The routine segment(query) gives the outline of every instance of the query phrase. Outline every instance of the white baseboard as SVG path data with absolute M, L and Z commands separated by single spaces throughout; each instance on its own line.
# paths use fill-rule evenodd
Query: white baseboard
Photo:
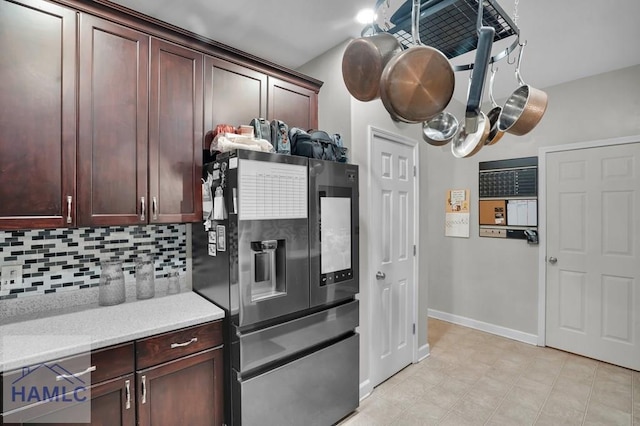
M 426 358 L 430 355 L 430 347 L 428 343 L 419 348 L 418 351 L 418 357 L 417 362 L 419 362 Z
M 510 339 L 533 345 L 537 345 L 538 341 L 538 336 L 533 334 L 526 333 L 519 331 L 496 325 L 440 311 L 429 309 L 428 312 L 428 316 L 437 319 L 468 327 Z
M 359 401 L 361 401 L 370 395 L 373 391 L 373 387 L 369 379 L 367 379 L 359 384 Z

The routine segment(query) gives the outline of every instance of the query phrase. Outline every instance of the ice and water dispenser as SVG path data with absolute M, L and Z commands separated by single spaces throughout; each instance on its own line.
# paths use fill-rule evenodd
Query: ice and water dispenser
M 286 240 L 266 240 L 262 241 L 251 241 L 251 301 L 253 302 L 286 294 L 286 275 L 284 270 L 286 263 L 286 249 L 285 251 Z

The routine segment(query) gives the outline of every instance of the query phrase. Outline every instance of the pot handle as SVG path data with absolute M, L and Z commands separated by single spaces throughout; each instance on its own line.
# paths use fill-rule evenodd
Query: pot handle
M 421 46 L 422 44 L 420 37 L 419 31 L 420 11 L 420 6 L 421 0 L 413 0 L 412 9 L 412 36 L 415 46 Z
M 480 31 L 474 66 L 472 72 L 472 80 L 467 103 L 465 118 L 465 127 L 468 133 L 473 133 L 477 131 L 478 125 L 478 118 L 480 114 L 480 104 L 482 97 L 485 73 L 489 62 L 495 31 L 494 27 L 482 26 Z
M 491 71 L 490 81 L 489 90 L 489 96 L 492 103 L 492 107 L 498 107 L 501 105 L 498 105 L 494 97 L 493 92 L 493 91 L 495 76 L 497 72 L 497 68 L 495 69 L 494 69 L 492 64 Z
M 527 42 L 527 41 L 524 42 L 519 44 L 520 48 L 518 56 L 516 68 L 515 73 L 517 80 L 520 86 L 525 86 L 526 84 L 523 80 L 521 76 L 520 71 L 521 62 L 523 54 L 524 47 L 526 46 Z

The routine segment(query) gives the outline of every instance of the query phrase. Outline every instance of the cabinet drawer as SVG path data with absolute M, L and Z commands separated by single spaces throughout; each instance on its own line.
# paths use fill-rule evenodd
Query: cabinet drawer
M 35 423 L 43 425 L 69 425 L 78 424 L 76 421 L 91 417 L 91 425 L 128 426 L 135 426 L 135 411 L 134 374 L 129 375 L 92 385 L 90 389 L 90 398 L 80 402 L 69 402 L 74 400 L 74 392 L 70 392 L 59 398 L 40 403 L 35 403 L 23 408 L 4 413 L 0 423 L 6 426 L 18 426 Z
M 10 384 L 17 383 L 17 390 L 37 388 L 41 389 L 45 386 L 51 389 L 58 384 L 67 386 L 71 383 L 81 384 L 85 386 L 89 384 L 93 385 L 128 374 L 134 373 L 134 347 L 133 342 L 98 350 L 92 352 L 89 358 L 87 353 L 50 361 L 30 366 L 24 366 L 27 370 L 22 369 L 6 373 L 3 378 L 3 390 L 8 392 Z M 16 409 L 34 403 L 21 397 L 3 407 L 5 411 Z M 57 378 L 63 374 L 67 376 Z
M 145 368 L 220 345 L 222 342 L 222 332 L 221 321 L 218 321 L 167 333 L 136 341 L 136 353 L 137 369 Z
M 32 369 L 41 365 L 53 366 L 57 364 L 70 373 L 84 379 L 90 377 L 92 385 L 94 384 L 134 372 L 134 349 L 133 342 L 129 342 L 124 344 L 97 350 L 92 352 L 88 366 L 87 354 L 80 354 L 61 359 L 44 362 L 31 367 Z M 6 373 L 3 380 L 12 382 L 23 375 L 23 370 L 22 369 Z M 87 368 L 91 369 L 87 373 L 82 374 Z

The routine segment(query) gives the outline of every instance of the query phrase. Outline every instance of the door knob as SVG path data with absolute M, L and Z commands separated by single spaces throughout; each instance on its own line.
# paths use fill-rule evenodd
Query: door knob
M 379 270 L 376 274 L 376 278 L 377 280 L 381 280 L 386 278 L 386 274 L 380 271 Z
M 548 258 L 549 263 L 553 264 L 557 263 L 557 258 L 555 257 L 549 257 L 549 260 Z

